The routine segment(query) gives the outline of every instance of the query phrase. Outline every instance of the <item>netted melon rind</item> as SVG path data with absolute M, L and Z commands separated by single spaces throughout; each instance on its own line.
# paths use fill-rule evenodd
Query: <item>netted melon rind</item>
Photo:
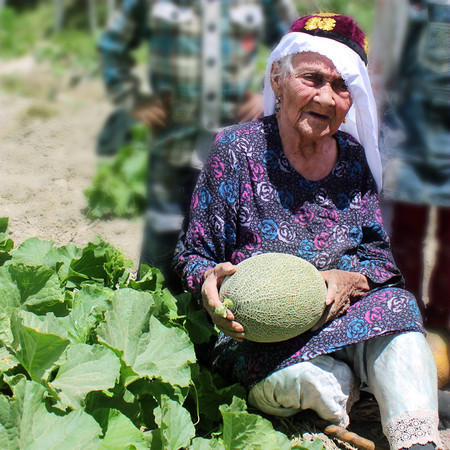
M 289 339 L 305 332 L 315 325 L 325 310 L 326 285 L 319 271 L 311 263 L 293 255 L 278 253 L 266 253 L 254 256 L 245 260 L 238 264 L 236 272 L 224 280 L 219 292 L 221 301 L 228 297 L 234 303 L 230 309 L 233 313 L 236 321 L 243 325 L 246 339 L 256 342 L 277 342 Z

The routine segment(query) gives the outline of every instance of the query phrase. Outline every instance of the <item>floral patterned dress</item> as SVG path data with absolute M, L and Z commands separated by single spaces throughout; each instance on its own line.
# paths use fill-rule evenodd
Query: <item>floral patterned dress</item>
M 377 286 L 351 306 L 344 315 L 326 324 L 316 332 L 309 332 L 282 342 L 265 344 L 246 341 L 240 343 L 224 335 L 220 337 L 215 347 L 213 367 L 233 381 L 237 381 L 249 389 L 255 384 L 275 371 L 293 364 L 332 352 L 358 342 L 383 335 L 408 331 L 423 331 L 422 320 L 414 296 L 403 288 L 403 280 L 393 260 L 388 238 L 383 228 L 375 184 L 366 161 L 364 149 L 350 135 L 339 131 L 335 136 L 339 151 L 338 161 L 329 175 L 318 181 L 310 181 L 301 176 L 284 156 L 276 116 L 269 116 L 256 121 L 233 126 L 216 136 L 208 160 L 201 173 L 193 195 L 188 226 L 185 237 L 179 244 L 175 269 L 182 277 L 188 289 L 199 295 L 203 272 L 221 262 L 230 261 L 234 264 L 259 253 L 278 252 L 293 254 L 307 260 L 320 270 L 339 269 L 363 274 Z

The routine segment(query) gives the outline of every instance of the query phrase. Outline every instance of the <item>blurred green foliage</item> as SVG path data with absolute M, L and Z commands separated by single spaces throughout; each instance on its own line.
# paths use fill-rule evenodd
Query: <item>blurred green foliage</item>
M 63 29 L 56 31 L 54 21 L 55 14 L 53 1 L 48 0 L 38 2 L 36 1 L 26 7 L 16 7 L 12 1 L 0 10 L 0 58 L 5 60 L 20 57 L 31 54 L 39 61 L 49 61 L 55 69 L 60 71 L 75 68 L 82 68 L 89 72 L 97 67 L 97 57 L 95 45 L 96 35 L 90 32 L 87 17 L 82 16 L 88 13 L 86 7 L 66 10 L 66 18 Z M 86 2 L 80 2 L 76 3 L 80 6 Z

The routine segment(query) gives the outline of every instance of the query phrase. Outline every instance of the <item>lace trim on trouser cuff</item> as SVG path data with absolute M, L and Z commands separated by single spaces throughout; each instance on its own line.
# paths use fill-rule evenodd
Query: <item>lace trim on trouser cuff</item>
M 408 448 L 415 444 L 419 444 L 423 445 L 430 442 L 435 443 L 438 449 L 443 449 L 438 430 L 439 418 L 436 411 L 428 410 L 419 410 L 415 411 L 406 411 L 390 420 L 384 427 L 384 431 L 392 450 L 396 450 L 404 448 Z

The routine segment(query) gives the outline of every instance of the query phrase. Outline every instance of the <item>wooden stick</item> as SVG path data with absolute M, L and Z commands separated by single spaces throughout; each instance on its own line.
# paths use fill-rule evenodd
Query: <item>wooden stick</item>
M 354 433 L 347 430 L 346 429 L 336 425 L 330 425 L 325 428 L 324 433 L 328 436 L 337 438 L 341 440 L 354 446 L 360 450 L 376 450 L 376 446 L 375 443 Z

